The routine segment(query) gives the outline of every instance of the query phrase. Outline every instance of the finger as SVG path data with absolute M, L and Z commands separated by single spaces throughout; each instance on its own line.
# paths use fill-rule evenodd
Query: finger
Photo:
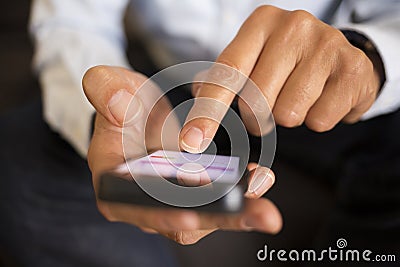
M 253 230 L 274 234 L 278 233 L 282 227 L 282 217 L 277 207 L 270 200 L 263 198 L 258 199 L 248 199 L 245 211 L 242 219 L 242 223 L 244 223 L 245 227 L 249 228 Z
M 380 86 L 380 80 L 379 76 L 380 75 L 375 72 L 374 71 L 374 76 L 371 80 L 365 87 L 360 89 L 365 93 L 360 93 L 359 95 L 358 104 L 355 105 L 351 110 L 342 120 L 346 123 L 354 123 L 358 121 L 361 117 L 372 105 L 376 99 L 377 94 L 378 92 L 377 88 L 381 87 Z
M 165 209 L 151 208 L 119 203 L 114 203 L 102 201 L 99 201 L 99 209 L 109 220 L 127 223 L 143 228 L 153 229 L 158 232 L 185 231 L 189 231 L 198 230 L 200 221 L 198 214 L 192 211 L 175 209 Z
M 195 80 L 194 81 L 191 88 L 191 92 L 193 97 L 197 97 L 199 90 L 203 83 L 202 82 L 202 81 L 206 81 L 207 75 L 207 70 L 203 70 L 196 74 L 193 80 Z
M 86 94 L 89 100 L 100 114 L 105 118 L 104 127 L 116 131 L 123 132 L 111 126 L 125 127 L 124 132 L 125 153 L 127 157 L 135 157 L 143 153 L 146 141 L 146 149 L 179 149 L 178 141 L 179 125 L 178 121 L 174 115 L 170 115 L 171 108 L 169 102 L 164 98 L 160 98 L 162 94 L 161 90 L 150 80 L 149 80 L 142 74 L 118 67 L 99 66 L 90 69 L 85 75 L 83 81 L 83 86 Z M 105 124 L 109 121 L 109 125 Z
M 277 207 L 269 200 L 264 198 L 258 199 L 246 199 L 245 209 L 242 213 L 230 215 L 210 214 L 200 214 L 200 229 L 212 229 L 217 228 L 225 230 L 246 231 L 251 231 L 253 230 L 268 233 L 278 233 L 282 227 L 282 217 Z
M 297 59 L 298 50 L 294 49 L 284 49 L 289 45 L 282 43 L 288 41 L 281 38 L 287 34 L 274 34 L 267 42 L 261 54 L 255 67 L 250 76 L 250 82 L 248 82 L 240 94 L 239 105 L 241 116 L 248 130 L 255 135 L 262 135 L 267 133 L 274 124 L 270 122 L 271 118 L 271 112 L 273 109 L 277 98 L 280 93 L 282 88 L 295 67 Z
M 259 166 L 257 163 L 251 162 L 247 165 L 247 169 L 250 171 L 252 171 L 253 170 Z
M 229 108 L 229 106 L 217 99 L 205 97 L 197 97 L 194 102 L 193 106 L 189 112 L 184 126 L 181 130 L 179 136 L 179 144 L 182 149 L 191 153 L 202 153 L 207 149 L 213 138 L 226 112 Z
M 296 34 L 291 34 L 292 28 L 279 25 L 269 37 L 253 70 L 250 76 L 250 80 L 246 85 L 240 94 L 239 105 L 241 116 L 249 132 L 255 135 L 264 135 L 273 129 L 275 125 L 270 113 L 276 105 L 276 101 L 293 70 L 295 69 L 299 56 L 302 52 L 303 46 L 298 46 L 299 40 Z
M 243 121 L 248 132 L 256 136 L 262 136 L 268 133 L 275 128 L 275 124 L 272 115 L 271 109 L 265 96 L 255 84 L 253 81 L 249 80 L 246 84 L 238 99 L 238 105 L 242 121 Z
M 209 143 L 202 144 L 205 139 L 212 140 L 222 119 L 229 107 L 235 96 L 243 86 L 254 67 L 268 37 L 273 25 L 269 25 L 264 28 L 264 31 L 260 31 L 259 24 L 264 19 L 259 9 L 255 11 L 261 15 L 252 15 L 243 25 L 234 39 L 224 50 L 217 59 L 216 63 L 209 71 L 207 77 L 207 82 L 203 83 L 197 93 L 197 97 L 205 99 L 199 104 L 196 100 L 180 133 L 180 144 L 183 149 L 189 152 L 196 153 L 204 151 Z M 271 13 L 271 21 L 273 21 L 272 17 L 278 13 L 278 9 L 274 9 Z
M 159 232 L 151 228 L 141 227 L 139 227 L 143 232 L 151 234 L 156 234 Z
M 271 188 L 275 181 L 275 176 L 272 170 L 268 168 L 264 167 L 256 167 L 250 171 L 249 178 L 249 183 L 247 191 L 244 195 L 248 198 L 259 198 Z
M 294 127 L 302 124 L 309 110 L 320 96 L 331 71 L 331 64 L 324 58 L 318 58 L 322 56 L 318 56 L 307 60 L 301 61 L 296 67 L 290 75 L 285 84 L 280 92 L 273 109 L 274 118 L 276 123 L 285 127 Z
M 208 230 L 204 230 L 184 231 L 176 231 L 164 233 L 161 233 L 161 234 L 174 241 L 182 245 L 189 245 L 197 243 L 198 241 L 208 235 L 217 230 L 218 229 L 206 229 Z
M 368 98 L 370 99 L 361 102 L 353 108 L 352 108 L 348 114 L 347 113 L 343 119 L 343 122 L 351 124 L 356 122 L 359 121 L 363 114 L 371 107 L 375 100 L 375 97 Z
M 99 113 L 103 115 L 109 122 L 117 126 L 122 126 L 126 114 L 128 120 L 138 114 L 138 113 L 142 108 L 142 104 L 140 100 L 133 97 L 135 91 L 146 79 L 146 77 L 138 73 L 127 70 L 123 68 L 103 66 L 98 66 L 90 69 L 85 74 L 82 82 L 85 93 L 88 99 Z M 128 115 L 128 106 L 132 107 Z M 137 101 L 130 105 L 131 101 Z
M 356 90 L 351 86 L 354 85 L 352 80 L 345 79 L 337 77 L 330 77 L 320 97 L 310 109 L 306 117 L 305 122 L 308 128 L 317 132 L 322 132 L 331 130 L 345 115 L 349 113 L 352 107 L 353 97 L 352 91 Z
M 121 128 L 110 124 L 107 119 L 100 114 L 97 114 L 96 117 L 94 131 L 89 149 L 87 158 L 90 169 L 94 178 L 99 177 L 100 173 L 113 168 L 124 162 L 124 157 L 122 151 L 122 141 Z M 95 191 L 97 191 L 97 187 L 98 179 L 93 179 L 94 187 Z
M 329 79 L 322 96 L 312 108 L 307 116 L 306 120 L 313 130 L 321 132 L 329 130 L 335 126 L 339 121 L 343 119 L 347 122 L 351 123 L 357 121 L 361 116 L 372 104 L 375 99 L 379 85 L 379 79 L 373 71 L 373 65 L 364 52 L 351 46 L 343 47 L 340 54 L 341 64 L 337 66 L 335 71 Z M 324 113 L 318 115 L 320 111 Z

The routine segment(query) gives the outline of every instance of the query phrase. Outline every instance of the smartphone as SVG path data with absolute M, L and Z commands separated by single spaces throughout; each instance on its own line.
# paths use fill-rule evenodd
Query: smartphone
M 244 195 L 247 185 L 247 171 L 246 164 L 237 156 L 214 155 L 208 154 L 194 154 L 183 152 L 160 150 L 141 158 L 130 160 L 114 169 L 104 173 L 100 176 L 100 180 L 98 194 L 99 199 L 106 201 L 117 202 L 150 207 L 165 208 L 183 208 L 163 203 L 145 192 L 137 182 L 137 179 L 143 179 L 152 186 L 162 188 L 163 184 L 159 179 L 160 177 L 171 183 L 181 186 L 198 186 L 210 184 L 209 190 L 227 190 L 227 194 L 216 200 L 210 203 L 194 207 L 186 208 L 189 209 L 204 212 L 231 213 L 236 213 L 242 211 L 244 204 Z M 134 175 L 135 179 L 131 176 Z

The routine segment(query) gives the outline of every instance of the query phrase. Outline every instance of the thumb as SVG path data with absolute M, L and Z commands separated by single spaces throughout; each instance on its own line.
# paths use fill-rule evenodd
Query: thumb
M 143 109 L 143 105 L 139 98 L 135 94 L 136 89 L 146 80 L 146 77 L 142 74 L 118 67 L 104 66 L 97 66 L 88 70 L 84 75 L 82 83 L 85 94 L 98 113 L 99 113 L 110 123 L 115 126 L 121 127 L 134 120 L 140 114 Z

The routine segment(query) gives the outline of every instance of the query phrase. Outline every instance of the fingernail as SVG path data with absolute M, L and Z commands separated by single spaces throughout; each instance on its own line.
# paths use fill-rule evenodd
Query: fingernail
M 182 148 L 187 151 L 193 153 L 200 153 L 201 151 L 202 144 L 204 139 L 204 135 L 202 131 L 199 128 L 195 127 L 191 127 L 184 135 L 182 139 L 181 144 Z
M 253 194 L 259 195 L 265 190 L 265 186 L 268 190 L 272 185 L 272 183 L 273 181 L 269 174 L 269 173 L 262 172 L 258 172 L 256 171 L 255 177 L 252 179 L 249 185 L 248 189 L 248 193 Z
M 132 122 L 140 115 L 142 108 L 142 104 L 138 97 L 132 97 L 134 96 L 125 89 L 121 89 L 114 94 L 110 100 L 108 104 L 109 111 L 117 122 L 124 125 L 128 124 Z

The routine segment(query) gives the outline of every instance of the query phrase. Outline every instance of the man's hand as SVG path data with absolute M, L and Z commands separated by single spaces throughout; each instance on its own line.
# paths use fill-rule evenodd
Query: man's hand
M 287 127 L 300 126 L 304 121 L 309 128 L 318 132 L 328 131 L 336 125 L 341 120 L 348 123 L 354 123 L 365 113 L 375 100 L 380 83 L 378 75 L 374 71 L 373 65 L 367 56 L 360 50 L 351 45 L 340 31 L 326 24 L 304 11 L 287 11 L 270 6 L 261 6 L 245 21 L 237 35 L 219 56 L 217 62 L 226 65 L 250 78 L 261 90 L 272 111 L 277 124 Z M 217 118 L 210 114 L 208 118 L 198 118 L 187 122 L 180 134 L 180 144 L 182 148 L 190 152 L 199 152 L 206 148 L 202 140 L 212 140 L 219 126 Z M 204 84 L 195 88 L 195 97 L 214 99 L 229 106 L 235 96 L 234 92 L 211 84 Z M 254 126 L 254 117 L 250 114 L 252 107 L 262 106 L 263 98 L 246 95 L 246 88 L 241 92 L 247 96 L 247 105 L 239 98 L 239 106 L 242 117 L 249 131 L 255 134 L 260 134 Z M 197 109 L 202 105 L 195 105 L 190 113 L 198 114 Z
M 95 190 L 98 188 L 99 176 L 102 172 L 112 169 L 125 161 L 124 152 L 131 157 L 140 157 L 145 155 L 147 150 L 161 149 L 161 134 L 162 126 L 171 109 L 168 101 L 164 98 L 160 101 L 156 101 L 161 95 L 160 91 L 155 85 L 150 87 L 149 90 L 136 92 L 139 87 L 147 79 L 143 75 L 125 69 L 114 67 L 99 66 L 91 69 L 84 75 L 83 84 L 86 95 L 97 111 L 94 132 L 88 155 L 88 161 L 93 177 L 93 183 Z M 251 172 L 249 180 L 249 188 L 245 195 L 247 199 L 245 209 L 241 214 L 232 215 L 200 214 L 189 210 L 166 210 L 141 207 L 132 205 L 106 202 L 98 200 L 98 209 L 108 220 L 123 222 L 135 225 L 145 231 L 164 235 L 182 244 L 192 244 L 217 229 L 248 231 L 254 230 L 269 233 L 276 233 L 281 229 L 282 221 L 279 211 L 271 201 L 260 197 L 274 184 L 274 174 L 268 169 L 252 163 L 248 167 Z M 176 141 L 179 133 L 178 125 L 170 126 L 171 129 L 167 129 L 168 134 L 174 135 Z M 129 146 L 122 146 L 122 134 L 124 134 L 124 142 L 128 142 Z M 147 122 L 143 114 L 150 113 Z M 151 129 L 144 134 L 144 127 Z M 156 106 L 151 110 L 152 105 L 157 102 Z M 142 146 L 146 143 L 146 149 Z

